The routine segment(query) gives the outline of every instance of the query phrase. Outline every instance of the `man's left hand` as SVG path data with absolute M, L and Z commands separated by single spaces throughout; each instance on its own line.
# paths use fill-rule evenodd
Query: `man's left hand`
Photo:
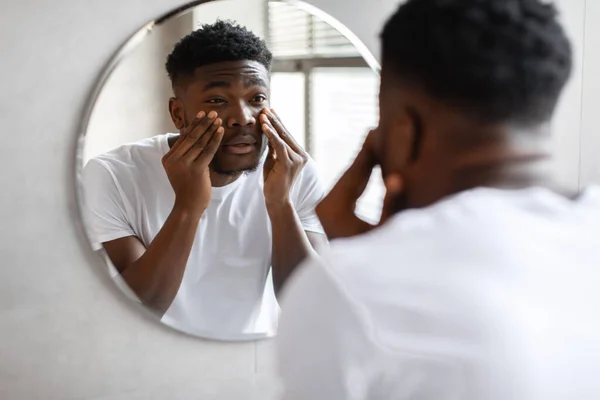
M 261 113 L 260 118 L 262 130 L 268 140 L 269 151 L 264 166 L 264 192 L 267 208 L 274 207 L 280 207 L 289 204 L 290 198 L 289 193 L 297 177 L 309 159 L 308 155 L 294 139 L 284 126 L 274 110 L 265 108 Z

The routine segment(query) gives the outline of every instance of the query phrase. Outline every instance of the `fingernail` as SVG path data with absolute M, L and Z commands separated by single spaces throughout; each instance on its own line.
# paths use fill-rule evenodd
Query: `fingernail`
M 204 118 L 205 114 L 206 115 L 204 111 L 200 111 L 197 115 L 198 120 L 199 119 Z
M 270 111 L 275 114 L 275 109 L 273 108 L 271 108 Z
M 222 134 L 220 133 L 224 133 L 224 129 L 223 127 L 219 127 L 217 130 L 217 133 Z
M 221 125 L 222 123 L 222 119 L 218 118 L 212 123 L 216 125 Z
M 218 114 L 214 111 L 211 111 L 208 115 L 209 119 L 210 117 L 211 119 L 216 117 L 217 115 Z

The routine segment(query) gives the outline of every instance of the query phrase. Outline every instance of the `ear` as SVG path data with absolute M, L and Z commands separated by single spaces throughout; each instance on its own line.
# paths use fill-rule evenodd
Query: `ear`
M 169 100 L 169 112 L 172 120 L 176 128 L 180 131 L 182 131 L 186 125 L 184 108 L 181 100 L 175 97 L 171 97 Z
M 400 111 L 392 117 L 381 138 L 381 162 L 382 174 L 384 178 L 391 174 L 401 173 L 408 167 L 417 160 L 420 153 L 421 142 L 420 138 L 421 134 L 421 127 L 420 118 L 414 110 L 408 108 Z

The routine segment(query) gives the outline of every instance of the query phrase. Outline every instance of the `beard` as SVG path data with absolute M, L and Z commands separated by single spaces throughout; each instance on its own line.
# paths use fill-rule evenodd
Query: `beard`
M 230 176 L 234 176 L 238 175 L 242 173 L 250 173 L 255 172 L 258 168 L 260 164 L 260 159 L 254 164 L 250 166 L 239 169 L 222 169 L 219 165 L 217 158 L 215 157 L 209 165 L 210 170 L 220 175 Z

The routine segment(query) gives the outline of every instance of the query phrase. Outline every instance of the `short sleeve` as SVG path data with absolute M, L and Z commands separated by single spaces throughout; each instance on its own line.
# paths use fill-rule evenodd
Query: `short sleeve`
M 124 202 L 116 180 L 108 167 L 103 161 L 96 159 L 91 159 L 84 168 L 82 176 L 84 208 L 86 227 L 90 236 L 94 250 L 100 249 L 103 243 L 123 237 L 136 235 L 128 221 Z
M 300 175 L 295 188 L 296 201 L 294 202 L 296 211 L 300 221 L 305 231 L 323 234 L 325 233 L 315 212 L 315 207 L 322 199 L 324 195 L 324 188 L 319 178 L 315 163 L 313 159 L 309 158 Z
M 276 342 L 278 369 L 284 388 L 286 400 L 334 399 L 371 400 L 370 396 L 372 372 L 369 368 L 372 364 L 372 348 L 356 311 L 344 296 L 343 291 L 328 275 L 322 261 L 314 260 L 310 264 L 301 266 L 290 282 L 282 297 L 281 306 L 282 310 Z

